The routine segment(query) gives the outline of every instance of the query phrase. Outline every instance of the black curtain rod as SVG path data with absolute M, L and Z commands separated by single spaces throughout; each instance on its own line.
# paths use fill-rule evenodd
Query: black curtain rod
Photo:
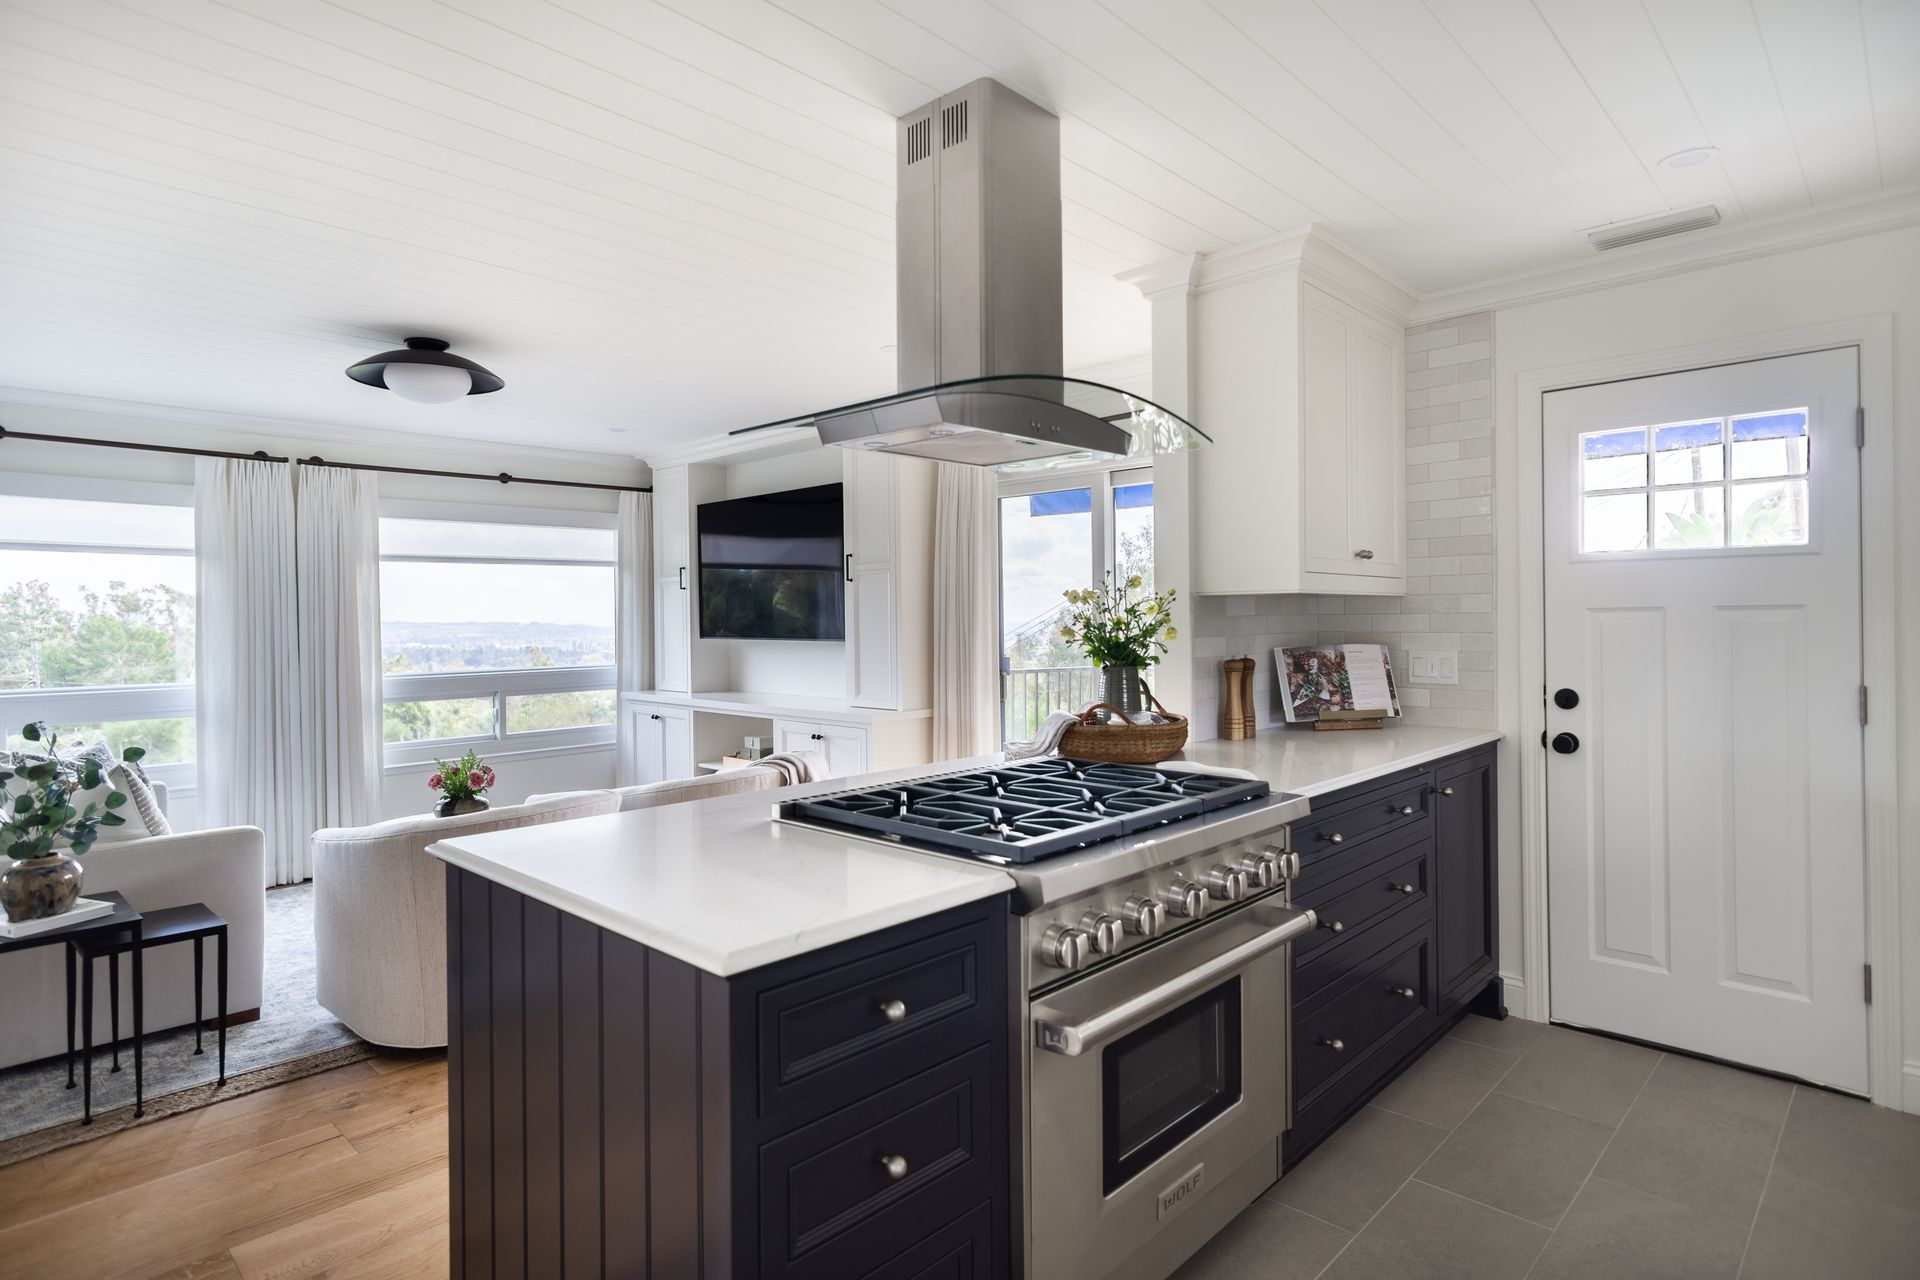
M 513 483 L 619 492 L 652 493 L 652 487 L 557 480 L 519 476 L 504 472 L 490 474 L 332 461 L 317 455 L 303 459 L 269 455 L 263 449 L 248 453 L 27 432 L 0 427 L 0 440 L 15 439 L 202 457 L 271 462 L 373 472 L 496 482 L 505 485 Z

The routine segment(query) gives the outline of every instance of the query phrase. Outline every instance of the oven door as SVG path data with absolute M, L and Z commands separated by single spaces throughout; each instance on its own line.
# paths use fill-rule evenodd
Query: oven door
M 1288 942 L 1313 928 L 1313 913 L 1289 909 L 1278 896 L 1254 903 L 1042 997 L 1032 1004 L 1027 1136 L 1029 1145 L 1029 1275 L 1047 1280 L 1103 1280 L 1166 1231 L 1197 1235 L 1182 1257 L 1221 1225 L 1215 1214 L 1193 1213 L 1197 1205 L 1250 1161 L 1263 1161 L 1257 1192 L 1278 1176 L 1278 1145 L 1288 1106 L 1287 1012 Z

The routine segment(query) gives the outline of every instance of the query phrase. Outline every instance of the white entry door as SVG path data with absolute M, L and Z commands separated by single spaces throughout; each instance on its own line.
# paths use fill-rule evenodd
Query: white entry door
M 1846 348 L 1548 393 L 1543 410 L 1551 1013 L 1558 1019 L 1863 1093 L 1867 1090 L 1861 682 L 1860 519 L 1857 352 Z

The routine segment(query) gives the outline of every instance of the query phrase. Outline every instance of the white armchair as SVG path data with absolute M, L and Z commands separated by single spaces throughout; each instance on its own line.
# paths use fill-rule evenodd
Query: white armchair
M 442 819 L 428 815 L 395 819 L 358 829 L 322 829 L 312 841 L 318 1002 L 365 1040 L 384 1046 L 417 1048 L 445 1046 L 447 1039 L 446 978 L 445 865 L 425 853 L 428 845 L 452 836 L 556 822 L 614 812 L 620 801 L 609 791 L 587 791 L 536 798 L 527 803 Z
M 233 827 L 98 844 L 84 857 L 83 895 L 117 889 L 139 911 L 201 902 L 228 921 L 229 1018 L 242 1021 L 257 1014 L 262 1002 L 265 940 L 264 837 L 257 827 Z M 63 1053 L 67 1049 L 64 947 L 36 947 L 0 958 L 0 1068 Z M 150 1033 L 193 1022 L 192 947 L 168 946 L 145 954 L 145 1030 Z M 110 1014 L 103 983 L 96 982 L 94 1043 L 103 1045 L 109 1036 Z M 210 1018 L 218 1007 L 215 966 L 208 962 L 203 977 L 204 1011 Z M 121 1029 L 131 1033 L 131 983 L 121 983 Z

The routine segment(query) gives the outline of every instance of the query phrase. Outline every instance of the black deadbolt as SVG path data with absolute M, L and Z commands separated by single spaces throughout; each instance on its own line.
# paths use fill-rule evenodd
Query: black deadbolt
M 1561 754 L 1571 754 L 1579 749 L 1579 739 L 1572 732 L 1561 732 L 1553 737 L 1551 744 L 1554 751 Z
M 1556 706 L 1564 710 L 1574 709 L 1579 703 L 1580 699 L 1578 693 L 1570 688 L 1560 688 L 1553 696 L 1553 700 Z

